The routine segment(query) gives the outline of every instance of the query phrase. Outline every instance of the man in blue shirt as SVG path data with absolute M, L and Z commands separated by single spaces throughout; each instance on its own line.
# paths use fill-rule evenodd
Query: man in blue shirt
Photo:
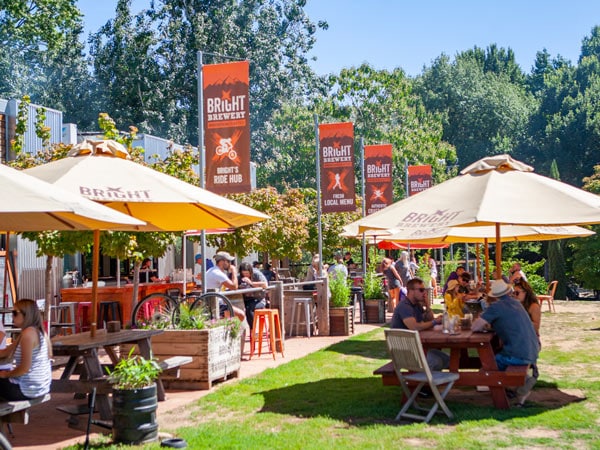
M 511 365 L 531 365 L 536 363 L 539 352 L 539 341 L 531 320 L 520 302 L 511 296 L 513 288 L 502 279 L 492 281 L 489 296 L 497 299 L 474 322 L 472 327 L 472 331 L 482 331 L 487 328 L 491 327 L 502 341 L 503 345 L 501 352 L 496 355 L 496 360 L 499 370 L 504 370 Z M 528 375 L 524 386 L 518 387 L 519 404 L 523 404 L 536 382 L 536 378 Z

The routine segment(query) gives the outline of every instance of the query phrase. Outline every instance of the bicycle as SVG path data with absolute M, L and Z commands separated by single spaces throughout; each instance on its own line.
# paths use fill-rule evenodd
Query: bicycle
M 141 328 L 150 323 L 156 324 L 162 322 L 167 323 L 177 324 L 179 320 L 180 306 L 184 303 L 189 305 L 190 311 L 198 308 L 202 308 L 205 319 L 210 320 L 226 317 L 234 317 L 234 310 L 231 301 L 225 296 L 216 292 L 211 292 L 201 295 L 190 294 L 185 296 L 177 295 L 170 296 L 162 293 L 157 293 L 151 294 L 143 298 L 133 309 L 131 322 L 134 327 Z

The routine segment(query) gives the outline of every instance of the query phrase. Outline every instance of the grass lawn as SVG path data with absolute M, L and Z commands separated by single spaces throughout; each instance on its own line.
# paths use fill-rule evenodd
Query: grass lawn
M 542 322 L 542 351 L 539 362 L 540 378 L 526 407 L 504 411 L 493 409 L 489 393 L 478 393 L 473 389 L 453 389 L 446 400 L 456 419 L 449 424 L 443 415 L 436 416 L 429 425 L 392 422 L 400 407 L 400 387 L 383 387 L 380 378 L 372 376 L 372 371 L 389 360 L 385 346 L 383 328 L 360 335 L 305 357 L 266 371 L 256 377 L 226 384 L 187 408 L 183 422 L 194 425 L 169 431 L 186 440 L 189 448 L 289 449 L 360 448 L 444 448 L 452 449 L 509 448 L 600 448 L 600 430 L 599 426 L 600 352 L 596 352 L 596 342 L 600 336 L 600 304 L 592 302 L 557 302 L 557 315 L 544 312 Z M 158 443 L 144 448 L 160 448 Z

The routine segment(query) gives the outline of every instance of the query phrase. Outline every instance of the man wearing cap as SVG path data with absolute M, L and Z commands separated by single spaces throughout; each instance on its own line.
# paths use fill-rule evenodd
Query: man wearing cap
M 530 318 L 520 302 L 512 297 L 512 286 L 501 279 L 492 281 L 489 296 L 498 300 L 491 304 L 472 325 L 472 331 L 482 331 L 490 327 L 496 332 L 503 344 L 503 348 L 496 356 L 496 360 L 499 370 L 503 370 L 512 365 L 535 365 L 539 352 L 539 341 Z M 528 396 L 536 381 L 535 377 L 527 375 L 525 385 L 517 389 L 518 401 L 521 406 Z
M 214 254 L 215 266 L 209 269 L 206 273 L 206 288 L 210 290 L 211 289 L 221 290 L 225 289 L 234 290 L 238 288 L 237 279 L 237 272 L 235 266 L 230 263 L 235 259 L 227 252 L 221 251 Z

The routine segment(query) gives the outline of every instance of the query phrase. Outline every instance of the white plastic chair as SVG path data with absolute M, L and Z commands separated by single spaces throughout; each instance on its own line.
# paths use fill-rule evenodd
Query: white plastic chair
M 404 394 L 407 400 L 394 420 L 398 421 L 403 418 L 423 421 L 427 424 L 440 407 L 449 419 L 453 419 L 453 415 L 443 400 L 459 377 L 458 373 L 446 372 L 432 372 L 429 368 L 423 348 L 417 331 L 398 329 L 389 329 L 385 331 L 388 349 L 392 359 L 393 365 Z M 421 389 L 426 385 L 430 387 L 435 401 L 430 408 L 421 407 L 416 400 Z M 412 414 L 407 412 L 411 406 L 418 410 L 427 412 L 427 415 Z M 411 393 L 408 382 L 417 383 L 416 387 Z M 442 392 L 439 391 L 438 386 L 446 385 Z

